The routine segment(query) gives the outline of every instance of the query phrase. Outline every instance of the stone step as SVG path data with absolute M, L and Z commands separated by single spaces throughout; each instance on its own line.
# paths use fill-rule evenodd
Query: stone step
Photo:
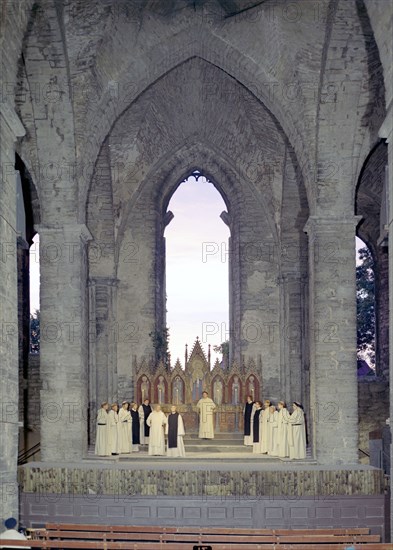
M 243 446 L 243 439 L 233 439 L 229 438 L 223 439 L 193 439 L 185 437 L 183 440 L 185 445 L 189 444 L 196 445 L 213 445 L 217 446 L 226 445 Z
M 243 441 L 244 437 L 243 433 L 241 432 L 215 432 L 214 436 L 214 440 L 228 439 L 233 440 L 239 440 Z M 184 440 L 189 439 L 199 439 L 198 432 L 187 432 L 185 436 L 184 435 Z
M 229 454 L 236 453 L 252 453 L 252 447 L 229 444 L 227 445 L 219 445 L 212 443 L 213 444 L 205 445 L 201 444 L 197 445 L 193 444 L 185 444 L 185 451 L 195 453 L 224 453 Z

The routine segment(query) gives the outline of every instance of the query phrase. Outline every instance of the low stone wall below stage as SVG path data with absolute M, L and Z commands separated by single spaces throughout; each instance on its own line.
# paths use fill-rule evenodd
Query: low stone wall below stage
M 47 494 L 22 493 L 20 501 L 20 522 L 27 527 L 41 527 L 48 522 L 109 525 L 153 525 L 168 526 L 276 528 L 298 529 L 369 527 L 372 534 L 378 534 L 386 541 L 385 526 L 388 522 L 387 500 L 384 495 L 360 496 L 282 497 L 237 498 L 212 495 L 203 497 L 165 497 L 114 495 L 95 495 Z
M 349 468 L 322 468 L 317 465 L 279 463 L 270 465 L 244 462 L 207 464 L 203 461 L 178 462 L 174 460 L 165 465 L 143 460 L 131 464 L 105 463 L 98 461 L 88 461 L 78 464 L 29 463 L 19 468 L 20 502 L 20 519 L 24 526 L 37 527 L 49 522 L 105 524 L 122 525 L 214 526 L 264 528 L 329 528 L 370 527 L 371 531 L 386 540 L 385 530 L 389 524 L 389 502 L 385 494 L 384 478 L 381 470 L 367 466 L 354 465 Z

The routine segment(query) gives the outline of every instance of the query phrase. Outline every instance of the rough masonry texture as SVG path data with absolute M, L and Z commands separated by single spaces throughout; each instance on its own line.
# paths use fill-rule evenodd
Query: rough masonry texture
M 230 357 L 239 365 L 254 361 L 263 384 L 263 397 L 302 401 L 306 410 L 313 456 L 320 465 L 347 467 L 358 462 L 358 392 L 356 361 L 355 235 L 362 237 L 374 254 L 377 292 L 377 369 L 382 382 L 388 383 L 392 354 L 393 298 L 393 261 L 387 250 L 393 209 L 392 192 L 392 3 L 388 0 L 269 0 L 259 3 L 252 0 L 68 0 L 3 0 L 0 32 L 2 81 L 0 111 L 1 179 L 0 194 L 1 404 L 1 475 L 4 516 L 17 514 L 18 395 L 23 401 L 20 420 L 27 422 L 28 355 L 26 346 L 27 312 L 19 303 L 27 298 L 28 277 L 17 276 L 17 267 L 28 269 L 27 249 L 35 232 L 39 232 L 41 272 L 41 338 L 40 373 L 41 461 L 79 461 L 95 437 L 91 427 L 99 401 L 134 397 L 135 365 L 155 355 L 149 333 L 165 327 L 165 227 L 170 221 L 169 200 L 182 181 L 197 169 L 219 190 L 227 207 L 222 217 L 230 230 Z M 25 232 L 20 229 L 17 212 L 25 211 Z M 390 386 L 390 414 L 392 418 L 392 390 Z

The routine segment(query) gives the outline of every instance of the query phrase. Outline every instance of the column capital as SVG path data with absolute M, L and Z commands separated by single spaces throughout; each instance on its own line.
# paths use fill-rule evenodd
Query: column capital
M 344 227 L 353 227 L 355 230 L 362 218 L 362 216 L 358 215 L 353 215 L 349 217 L 335 217 L 329 216 L 327 217 L 311 215 L 308 219 L 304 227 L 303 231 L 308 234 L 316 232 L 316 231 L 326 233 L 336 233 L 340 231 Z
M 13 107 L 10 106 L 8 102 L 0 102 L 0 116 L 2 120 L 6 123 L 10 131 L 14 137 L 14 141 L 21 137 L 25 136 L 26 131 L 19 117 Z
M 40 235 L 71 235 L 75 237 L 78 237 L 85 243 L 93 239 L 93 238 L 89 230 L 85 224 L 77 224 L 79 223 L 72 224 L 68 223 L 63 225 L 47 225 L 39 224 L 34 226 L 35 231 Z

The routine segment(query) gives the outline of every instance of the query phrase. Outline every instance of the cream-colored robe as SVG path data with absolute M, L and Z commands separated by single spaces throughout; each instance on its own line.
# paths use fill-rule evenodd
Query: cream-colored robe
M 287 417 L 290 415 L 286 407 L 278 411 L 277 428 L 277 436 L 276 455 L 281 458 L 289 457 L 288 432 L 289 427 Z
M 97 414 L 97 429 L 96 433 L 95 454 L 102 456 L 110 456 L 111 453 L 109 445 L 109 435 L 108 431 L 109 427 L 109 420 L 108 413 L 102 408 L 100 408 Z
M 277 442 L 278 415 L 277 411 L 272 412 L 274 413 L 270 413 L 267 416 L 268 440 L 268 454 L 272 456 L 277 456 L 276 448 Z
M 288 432 L 289 454 L 289 459 L 302 459 L 306 458 L 306 438 L 305 425 L 304 412 L 299 408 L 294 410 L 292 414 L 288 416 L 287 420 L 289 424 Z
M 263 453 L 267 453 L 269 449 L 269 438 L 268 421 L 269 409 L 264 409 L 262 413 L 261 414 L 261 420 L 260 431 L 261 429 L 260 438 L 260 452 Z
M 131 416 L 129 411 L 122 408 L 121 407 L 118 414 L 119 428 L 119 434 L 118 445 L 119 453 L 125 454 L 132 453 L 131 432 Z
M 118 413 L 111 409 L 108 414 L 109 426 L 109 449 L 111 454 L 118 454 L 119 452 L 118 448 L 119 432 L 119 428 Z
M 198 401 L 197 406 L 199 413 L 199 438 L 212 439 L 214 438 L 213 412 L 216 408 L 215 404 L 211 398 L 207 397 L 208 398 L 202 398 Z
M 150 428 L 148 452 L 149 455 L 165 455 L 165 443 L 164 426 L 166 425 L 167 421 L 165 414 L 161 411 L 153 411 L 147 419 L 147 424 Z

